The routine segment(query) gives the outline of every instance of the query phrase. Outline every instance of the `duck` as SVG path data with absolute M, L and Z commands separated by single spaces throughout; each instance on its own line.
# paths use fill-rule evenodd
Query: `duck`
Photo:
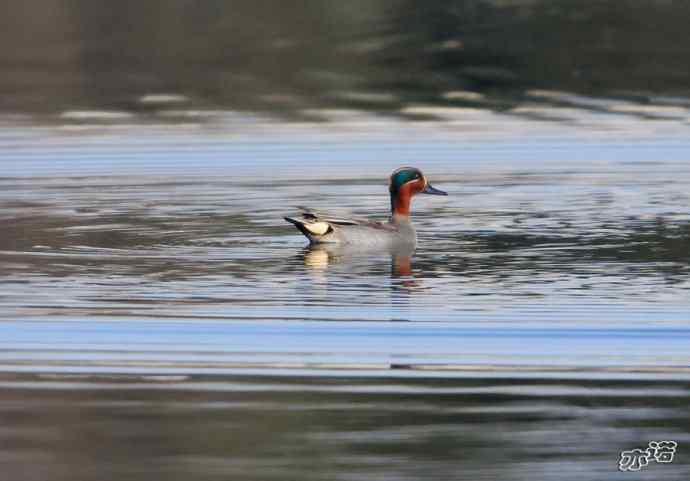
M 416 194 L 425 194 L 447 196 L 447 193 L 432 186 L 419 169 L 405 166 L 394 170 L 389 179 L 389 187 L 391 214 L 387 221 L 377 221 L 360 218 L 342 218 L 303 207 L 299 208 L 300 212 L 298 216 L 283 218 L 288 222 L 294 225 L 309 241 L 311 245 L 336 244 L 342 246 L 384 247 L 416 246 L 417 239 L 416 232 L 410 218 L 411 200 Z

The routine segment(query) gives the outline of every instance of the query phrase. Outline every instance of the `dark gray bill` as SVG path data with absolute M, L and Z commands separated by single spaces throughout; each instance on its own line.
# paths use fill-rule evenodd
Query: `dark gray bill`
M 445 192 L 440 190 L 433 187 L 429 184 L 427 184 L 426 187 L 421 193 L 435 195 L 449 195 Z

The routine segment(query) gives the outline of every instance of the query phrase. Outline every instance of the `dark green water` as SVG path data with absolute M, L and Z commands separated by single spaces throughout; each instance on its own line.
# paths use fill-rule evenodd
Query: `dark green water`
M 688 382 L 577 381 L 538 379 L 528 381 L 512 379 L 422 379 L 298 376 L 285 377 L 251 376 L 138 379 L 14 376 L 1 376 L 0 412 L 3 468 L 16 480 L 185 479 L 211 480 L 438 479 L 679 480 L 688 476 L 688 459 L 685 451 L 670 465 L 651 465 L 639 473 L 617 472 L 620 451 L 671 435 L 681 446 L 688 443 Z
M 50 115 L 65 109 L 116 109 L 156 117 L 159 105 L 137 101 L 142 95 L 163 93 L 183 95 L 194 109 L 226 109 L 271 112 L 286 118 L 309 118 L 306 108 L 356 108 L 410 118 L 430 116 L 400 109 L 419 103 L 506 111 L 534 98 L 528 93 L 536 89 L 574 92 L 592 97 L 614 97 L 639 103 L 687 106 L 690 81 L 690 36 L 686 24 L 690 8 L 686 2 L 665 0 L 442 0 L 422 3 L 408 0 L 359 0 L 348 2 L 216 1 L 158 0 L 109 2 L 86 0 L 32 0 L 4 8 L 0 20 L 0 110 L 16 113 L 31 112 Z M 569 105 L 568 99 L 540 97 L 535 100 L 545 107 Z M 594 102 L 583 102 L 585 109 L 601 110 Z M 177 108 L 169 116 L 182 121 Z

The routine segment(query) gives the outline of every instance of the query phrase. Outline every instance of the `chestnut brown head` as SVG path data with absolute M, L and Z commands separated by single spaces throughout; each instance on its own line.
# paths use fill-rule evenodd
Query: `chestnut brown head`
M 392 214 L 395 216 L 409 216 L 411 199 L 415 194 L 447 195 L 447 193 L 433 187 L 419 169 L 412 167 L 402 167 L 395 170 L 391 175 L 389 183 L 389 188 L 391 203 Z

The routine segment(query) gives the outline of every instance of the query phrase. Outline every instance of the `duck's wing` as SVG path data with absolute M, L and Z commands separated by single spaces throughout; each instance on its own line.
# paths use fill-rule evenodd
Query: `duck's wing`
M 297 206 L 301 213 L 304 219 L 313 222 L 317 222 L 319 221 L 341 226 L 354 225 L 364 226 L 376 229 L 387 230 L 397 230 L 396 226 L 388 222 L 382 222 L 364 218 L 352 217 L 345 217 L 333 215 L 302 206 Z
M 391 224 L 359 218 L 342 217 L 329 214 L 300 206 L 297 207 L 300 211 L 300 216 L 290 217 L 285 217 L 285 220 L 293 224 L 305 235 L 312 241 L 321 241 L 335 235 L 334 231 L 346 226 L 357 226 L 389 231 L 397 228 Z

